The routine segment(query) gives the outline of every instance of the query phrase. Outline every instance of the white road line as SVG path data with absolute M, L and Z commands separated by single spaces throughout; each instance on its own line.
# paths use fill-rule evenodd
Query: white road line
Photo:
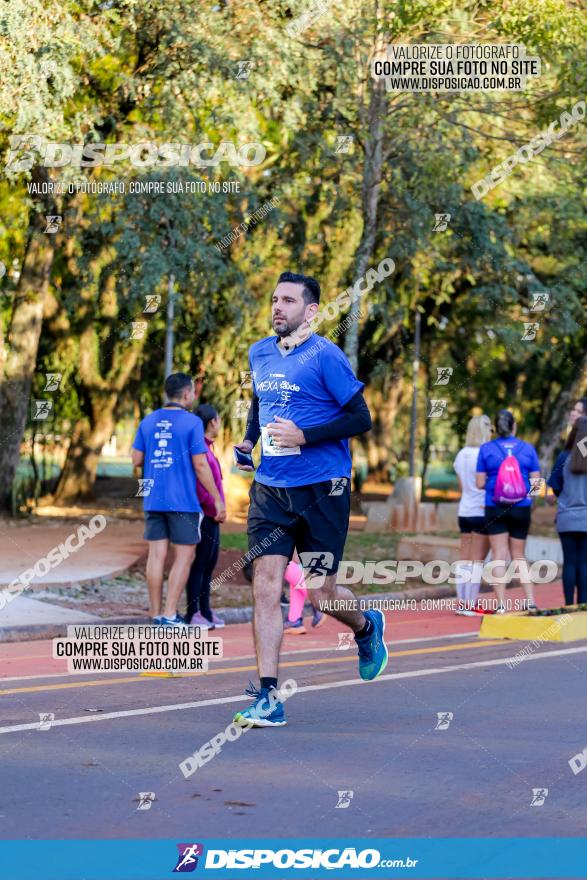
M 59 719 L 51 722 L 51 727 L 66 726 L 104 721 L 119 718 L 150 715 L 216 705 L 221 705 L 244 701 L 241 695 L 185 703 L 112 712 L 95 715 Z M 373 684 L 400 679 L 420 677 L 476 668 L 505 665 L 515 657 L 503 658 L 459 664 L 437 668 L 422 669 L 380 676 Z M 366 685 L 360 678 L 299 687 L 295 693 L 300 693 L 332 689 L 360 684 Z M 521 663 L 587 652 L 587 646 L 538 653 L 527 657 Z M 19 732 L 29 730 L 38 730 L 39 722 L 0 727 L 0 733 Z
M 388 641 L 386 644 L 391 648 L 398 645 L 439 641 L 446 639 L 457 639 L 477 635 L 476 631 L 464 631 L 464 632 L 435 636 Z M 61 673 L 53 673 L 6 677 L 0 676 L 0 685 L 6 682 L 67 677 L 71 677 L 73 673 L 63 672 Z M 281 651 L 280 658 L 293 657 L 301 654 L 331 652 L 338 650 L 334 644 L 326 647 L 319 647 L 286 651 Z M 224 658 L 227 663 L 238 660 L 255 660 L 255 653 Z M 18 657 L 0 658 L 0 662 L 13 661 L 18 661 Z M 113 672 L 111 676 L 129 674 L 124 672 L 117 673 Z M 95 674 L 88 673 L 89 678 L 94 678 Z M 39 659 L 49 659 L 40 657 Z

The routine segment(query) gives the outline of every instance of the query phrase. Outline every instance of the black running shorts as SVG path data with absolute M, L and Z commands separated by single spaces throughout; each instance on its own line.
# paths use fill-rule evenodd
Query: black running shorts
M 144 537 L 147 541 L 161 540 L 166 539 L 177 545 L 195 545 L 199 543 L 201 538 L 200 526 L 202 517 L 201 513 L 184 512 L 144 511 L 145 526 Z
M 336 573 L 343 555 L 350 515 L 350 479 L 343 477 L 305 486 L 282 488 L 267 486 L 254 480 L 250 493 L 250 505 L 248 517 L 248 530 L 249 552 L 251 558 L 267 555 L 281 555 L 290 559 L 296 548 L 304 568 L 318 569 L 325 574 Z
M 459 530 L 461 534 L 465 534 L 476 533 L 484 535 L 486 534 L 485 523 L 485 516 L 459 516 L 458 518 Z
M 487 535 L 495 535 L 507 533 L 513 539 L 526 540 L 529 531 L 531 520 L 531 506 L 503 505 L 485 507 L 485 522 Z

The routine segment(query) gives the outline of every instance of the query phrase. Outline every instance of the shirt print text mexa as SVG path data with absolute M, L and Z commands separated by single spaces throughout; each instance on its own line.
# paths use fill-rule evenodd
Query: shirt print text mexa
M 274 406 L 279 407 L 284 407 L 288 405 L 292 399 L 292 395 L 300 392 L 300 385 L 288 381 L 284 378 L 282 373 L 280 374 L 271 373 L 270 378 L 257 384 L 258 392 L 264 394 L 269 393 L 268 396 Z

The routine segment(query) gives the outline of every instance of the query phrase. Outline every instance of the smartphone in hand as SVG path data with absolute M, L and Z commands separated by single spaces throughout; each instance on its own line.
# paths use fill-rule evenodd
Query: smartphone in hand
M 255 467 L 251 453 L 247 453 L 235 446 L 233 446 L 234 461 L 237 466 L 248 467 L 254 471 Z

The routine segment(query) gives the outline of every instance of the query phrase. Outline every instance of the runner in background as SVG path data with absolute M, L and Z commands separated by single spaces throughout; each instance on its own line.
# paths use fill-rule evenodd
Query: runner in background
M 495 427 L 498 438 L 485 443 L 480 447 L 477 465 L 477 487 L 485 490 L 485 526 L 492 550 L 494 579 L 492 584 L 498 600 L 496 612 L 501 614 L 506 612 L 505 599 L 506 585 L 504 580 L 508 558 L 519 563 L 520 579 L 526 596 L 528 609 L 535 609 L 532 583 L 524 574 L 527 570 L 525 545 L 530 525 L 532 498 L 529 493 L 534 483 L 540 479 L 540 468 L 536 450 L 530 444 L 516 438 L 516 424 L 513 414 L 507 410 L 500 410 L 497 415 Z
M 577 600 L 579 604 L 587 602 L 587 417 L 579 416 L 575 420 L 566 444 L 565 450 L 558 456 L 549 479 L 548 484 L 558 498 L 558 506 L 556 522 L 563 550 L 563 570 L 562 575 L 565 605 L 573 605 L 575 601 L 575 590 L 577 590 Z
M 196 478 L 208 491 L 214 500 L 217 520 L 225 516 L 224 503 L 217 489 L 206 457 L 207 453 L 202 422 L 190 410 L 196 400 L 192 377 L 183 373 L 174 373 L 165 379 L 165 393 L 169 403 L 144 418 L 139 425 L 132 449 L 132 463 L 134 468 L 143 468 L 142 492 L 145 523 L 144 539 L 150 542 L 146 570 L 151 615 L 155 624 L 186 626 L 186 622 L 177 612 L 178 600 L 185 586 L 200 535 L 201 508 L 196 489 Z M 169 574 L 164 612 L 161 617 L 162 592 L 165 564 L 170 542 L 174 548 L 174 560 Z
M 480 566 L 474 564 L 483 562 L 488 552 L 489 542 L 485 528 L 485 492 L 477 487 L 476 478 L 477 461 L 481 445 L 490 440 L 493 429 L 490 418 L 486 414 L 472 417 L 468 424 L 465 445 L 458 453 L 454 462 L 454 468 L 458 478 L 461 495 L 458 511 L 458 522 L 461 535 L 460 542 L 460 577 L 456 585 L 458 604 L 456 613 L 466 616 L 474 616 L 476 604 L 480 588 Z
M 201 525 L 201 541 L 197 546 L 194 560 L 191 567 L 186 586 L 187 606 L 186 618 L 190 624 L 198 626 L 202 629 L 224 628 L 226 622 L 210 608 L 210 596 L 212 575 L 218 560 L 220 545 L 220 523 L 225 521 L 226 513 L 217 518 L 214 499 L 204 486 L 198 481 L 197 492 L 204 516 Z M 218 435 L 222 423 L 217 411 L 211 404 L 201 404 L 194 413 L 201 419 L 204 429 L 204 440 L 207 447 L 206 457 L 218 492 L 223 503 L 225 502 L 220 464 L 213 451 L 213 442 Z

